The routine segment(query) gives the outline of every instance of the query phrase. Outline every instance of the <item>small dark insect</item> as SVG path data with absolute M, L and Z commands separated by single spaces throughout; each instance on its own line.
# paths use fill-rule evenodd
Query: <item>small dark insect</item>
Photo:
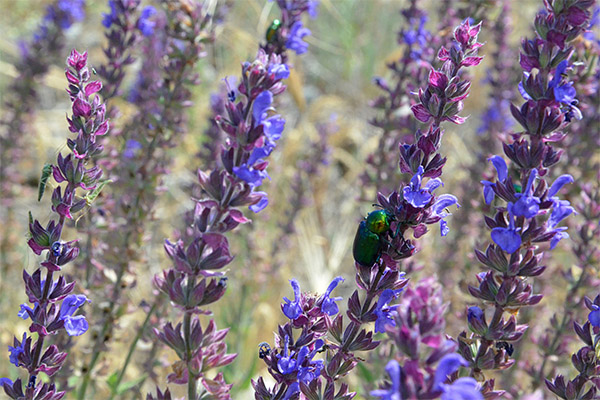
M 27 386 L 28 388 L 32 388 L 35 387 L 36 377 L 36 375 L 32 375 L 30 378 L 30 379 Z
M 512 356 L 513 352 L 514 354 L 514 349 L 513 345 L 506 342 L 506 341 L 496 342 L 496 349 L 499 350 L 504 349 L 508 356 Z
M 57 241 L 52 244 L 51 249 L 52 254 L 56 257 L 60 256 L 62 248 L 62 243 Z
M 258 354 L 260 359 L 263 359 L 268 356 L 271 350 L 270 345 L 266 342 L 261 342 L 259 345 L 259 350 Z
M 266 32 L 266 33 L 265 37 L 268 43 L 274 43 L 279 33 L 279 31 L 282 25 L 281 21 L 277 19 L 275 19 L 269 27 Z
M 228 278 L 227 277 L 223 277 L 219 279 L 218 286 L 221 287 L 225 287 L 227 286 L 227 282 Z

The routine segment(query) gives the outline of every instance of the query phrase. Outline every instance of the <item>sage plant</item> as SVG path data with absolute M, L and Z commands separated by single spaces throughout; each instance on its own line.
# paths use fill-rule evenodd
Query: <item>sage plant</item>
M 380 201 L 384 208 L 390 204 L 403 228 L 401 232 L 411 227 L 416 238 L 427 232 L 427 225 L 439 221 L 442 237 L 448 233 L 448 227 L 444 219 L 448 214 L 446 207 L 459 203 L 453 195 L 445 194 L 434 198 L 433 190 L 442 184 L 440 177 L 445 160 L 438 152 L 443 132 L 439 126 L 445 120 L 460 125 L 466 120 L 457 114 L 462 108 L 462 102 L 469 94 L 470 82 L 462 78 L 459 72 L 463 67 L 476 66 L 483 60 L 477 53 L 482 44 L 477 42 L 481 24 L 472 27 L 467 19 L 454 30 L 455 44 L 448 49 L 442 46 L 437 57 L 444 62 L 440 70 L 430 70 L 428 87 L 419 90 L 419 103 L 412 107 L 415 117 L 422 122 L 431 122 L 426 135 L 417 130 L 415 144 L 400 146 L 400 169 L 405 173 L 417 170 L 409 185 L 405 186 L 401 193 L 392 193 L 394 203 Z M 455 353 L 456 343 L 446 339 L 444 331 L 445 325 L 442 315 L 446 307 L 442 304 L 441 291 L 433 281 L 425 280 L 403 294 L 401 302 L 391 319 L 394 323 L 386 324 L 384 329 L 396 346 L 398 353 L 385 367 L 392 382 L 378 390 L 372 391 L 370 395 L 385 399 L 402 398 L 462 398 L 483 399 L 477 383 L 473 378 L 457 378 L 456 373 L 461 366 L 468 366 L 467 360 Z M 493 398 L 499 394 L 492 392 L 493 382 L 485 390 Z M 421 190 L 421 179 L 427 176 L 432 177 Z
M 266 45 L 262 45 L 254 61 L 242 63 L 240 84 L 236 87 L 229 87 L 224 105 L 224 113 L 215 116 L 213 121 L 226 136 L 220 150 L 220 162 L 208 171 L 197 171 L 203 197 L 198 198 L 192 215 L 188 215 L 188 224 L 181 239 L 175 243 L 165 240 L 165 249 L 175 266 L 154 277 L 154 285 L 184 312 L 183 321 L 174 326 L 170 321 L 155 331 L 158 339 L 175 351 L 179 359 L 172 366 L 173 371 L 167 378 L 168 383 L 187 384 L 188 399 L 206 398 L 229 399 L 232 385 L 226 383 L 221 372 L 209 379 L 207 371 L 230 364 L 237 355 L 226 353 L 227 347 L 224 341 L 228 329 L 218 330 L 213 319 L 204 329 L 198 315 L 211 313 L 207 306 L 217 301 L 225 294 L 227 278 L 221 270 L 233 260 L 225 233 L 234 229 L 240 224 L 250 222 L 239 208 L 245 206 L 255 213 L 262 211 L 268 204 L 267 193 L 256 190 L 268 176 L 266 158 L 273 152 L 285 126 L 285 120 L 278 115 L 272 115 L 274 97 L 284 92 L 286 88 L 282 81 L 289 77 L 289 66 L 282 60 L 287 59 L 286 50 L 290 49 L 302 54 L 306 49 L 302 38 L 309 33 L 300 20 L 301 13 L 315 9 L 314 2 L 301 0 L 292 2 L 278 1 L 282 14 L 282 22 Z M 170 398 L 170 391 L 157 389 L 157 400 Z M 198 393 L 199 381 L 202 385 L 202 393 Z M 155 399 L 150 393 L 147 399 Z
M 554 375 L 556 367 L 560 367 L 566 360 L 560 356 L 568 355 L 568 342 L 573 339 L 573 333 L 570 328 L 574 319 L 582 318 L 584 294 L 598 292 L 600 285 L 600 280 L 595 277 L 594 269 L 600 262 L 600 248 L 597 240 L 600 236 L 600 226 L 594 222 L 600 220 L 600 189 L 594 182 L 600 182 L 600 165 L 594 155 L 600 145 L 600 137 L 597 130 L 600 125 L 600 65 L 593 60 L 600 58 L 600 42 L 597 34 L 593 34 L 594 24 L 593 19 L 582 39 L 572 42 L 574 50 L 572 58 L 573 67 L 568 79 L 573 81 L 583 118 L 571 122 L 570 133 L 563 141 L 567 162 L 559 166 L 565 172 L 572 174 L 576 180 L 565 195 L 572 199 L 577 215 L 567 221 L 569 228 L 575 231 L 571 236 L 571 251 L 575 259 L 576 273 L 561 262 L 551 266 L 557 269 L 567 284 L 567 289 L 562 307 L 552 317 L 549 325 L 541 336 L 533 339 L 539 348 L 541 360 L 532 360 L 526 363 L 525 368 L 532 377 L 534 387 L 541 384 L 546 377 Z M 596 23 L 600 12 L 600 6 L 596 6 L 594 12 Z
M 78 398 L 84 400 L 96 367 L 112 338 L 116 322 L 123 313 L 124 305 L 122 294 L 128 287 L 125 277 L 133 275 L 132 264 L 140 258 L 140 247 L 145 230 L 158 196 L 157 188 L 171 161 L 169 154 L 166 150 L 176 144 L 186 132 L 186 109 L 192 104 L 190 86 L 198 84 L 198 75 L 193 68 L 204 53 L 205 45 L 213 39 L 210 29 L 210 17 L 200 3 L 175 3 L 164 1 L 163 6 L 165 15 L 142 10 L 137 25 L 141 33 L 153 33 L 143 39 L 157 51 L 147 51 L 148 60 L 142 61 L 144 67 L 141 72 L 144 79 L 152 79 L 143 89 L 143 94 L 136 99 L 138 110 L 132 120 L 125 124 L 120 135 L 119 152 L 114 152 L 114 158 L 107 160 L 107 175 L 111 178 L 112 198 L 106 201 L 102 218 L 111 231 L 105 230 L 101 233 L 104 246 L 101 253 L 94 257 L 96 265 L 113 269 L 117 278 L 112 282 L 105 282 L 100 274 L 92 279 L 92 285 L 102 288 L 94 293 L 100 299 L 109 299 L 106 308 L 95 309 L 97 315 L 102 315 L 95 328 L 90 356 L 82 365 L 83 379 L 78 390 Z M 111 7 L 110 21 L 111 25 L 123 17 Z M 160 31 L 153 28 L 164 20 L 168 21 Z
M 600 349 L 600 293 L 593 301 L 585 296 L 585 305 L 589 311 L 588 319 L 582 326 L 575 322 L 573 324 L 574 330 L 578 337 L 585 345 L 572 355 L 571 361 L 578 373 L 577 377 L 566 381 L 564 375 L 557 375 L 551 380 L 546 379 L 545 383 L 549 390 L 561 399 L 570 400 L 570 399 L 587 400 L 596 399 L 599 391 L 600 379 L 600 357 L 597 356 Z
M 495 182 L 483 181 L 485 203 L 494 205 L 496 212 L 494 217 L 485 217 L 486 224 L 491 230 L 491 242 L 484 251 L 475 250 L 476 258 L 490 270 L 477 275 L 479 286 L 468 286 L 472 296 L 492 306 L 493 314 L 489 323 L 485 308 L 474 306 L 469 308 L 467 317 L 471 334 L 461 333 L 458 339 L 460 354 L 468 361 L 472 376 L 481 381 L 486 381 L 485 370 L 509 368 L 515 361 L 510 358 L 514 349 L 513 344 L 523 336 L 527 326 L 517 324 L 518 309 L 539 303 L 543 295 L 534 294 L 528 278 L 540 275 L 547 268 L 541 264 L 543 254 L 539 246 L 545 243 L 552 250 L 562 238 L 568 237 L 565 227 L 558 226 L 562 220 L 574 212 L 570 203 L 558 196 L 563 186 L 574 181 L 572 176 L 564 174 L 552 181 L 547 180 L 551 170 L 560 160 L 563 151 L 553 147 L 566 136 L 561 130 L 573 120 L 581 117 L 577 104 L 575 89 L 565 75 L 570 67 L 569 62 L 573 49 L 570 43 L 582 33 L 588 25 L 592 0 L 572 0 L 567 2 L 551 1 L 545 2 L 545 9 L 537 14 L 535 20 L 536 38 L 523 40 L 520 64 L 525 74 L 518 88 L 526 102 L 519 108 L 511 104 L 511 112 L 523 130 L 512 135 L 512 141 L 503 144 L 504 153 L 510 161 L 510 165 L 500 156 L 489 157 L 498 174 Z
M 37 334 L 37 340 L 26 332 L 20 340 L 15 337 L 13 347 L 9 346 L 10 360 L 15 366 L 25 368 L 29 375 L 24 387 L 20 378 L 13 382 L 6 378 L 2 380 L 4 390 L 10 398 L 31 400 L 36 399 L 58 400 L 64 397 L 65 392 L 57 391 L 54 383 L 45 383 L 37 379 L 40 373 L 52 376 L 60 369 L 68 354 L 55 345 L 45 346 L 46 337 L 60 333 L 64 329 L 69 336 L 80 336 L 88 330 L 88 323 L 83 315 L 74 315 L 88 300 L 85 295 L 72 294 L 76 283 L 70 282 L 63 276 L 54 277 L 65 265 L 77 258 L 79 251 L 77 240 L 67 241 L 62 240 L 63 229 L 68 220 L 72 220 L 93 202 L 103 185 L 101 169 L 95 166 L 89 167 L 90 161 L 104 150 L 99 138 L 108 132 L 109 124 L 105 118 L 106 108 L 96 93 L 102 89 L 101 81 L 90 81 L 90 74 L 87 64 L 87 54 L 73 50 L 67 60 L 66 76 L 69 84 L 67 89 L 72 103 L 72 115 L 68 120 L 70 132 L 76 134 L 76 138 L 67 140 L 67 146 L 71 152 L 66 157 L 59 153 L 55 164 L 44 168 L 39 194 L 43 194 L 45 183 L 51 173 L 57 185 L 52 194 L 51 203 L 55 216 L 44 226 L 36 219 L 30 218 L 29 230 L 31 237 L 27 243 L 36 256 L 45 252 L 46 258 L 31 275 L 24 269 L 25 290 L 30 304 L 22 304 L 19 316 L 24 319 L 31 319 L 30 333 Z
M 277 383 L 269 389 L 262 378 L 253 382 L 256 400 L 263 400 L 275 398 L 288 399 L 300 393 L 306 398 L 321 398 L 352 399 L 357 394 L 348 390 L 348 385 L 342 382 L 336 390 L 336 383 L 353 369 L 360 360 L 354 352 L 374 350 L 380 343 L 372 338 L 375 332 L 385 332 L 387 324 L 395 326 L 393 314 L 397 306 L 390 305 L 408 282 L 399 270 L 398 261 L 412 256 L 415 251 L 410 239 L 404 238 L 410 229 L 416 239 L 427 232 L 427 225 L 440 222 L 442 235 L 447 233 L 445 208 L 458 203 L 454 196 L 447 194 L 437 196 L 433 193 L 442 183 L 440 177 L 445 160 L 438 152 L 442 135 L 440 125 L 445 119 L 460 125 L 465 120 L 457 114 L 462 110 L 462 100 L 467 96 L 470 83 L 461 79 L 457 74 L 462 67 L 480 64 L 481 58 L 476 54 L 480 45 L 477 41 L 480 25 L 472 28 L 467 21 L 455 30 L 457 45 L 449 50 L 442 48 L 438 56 L 445 63 L 440 71 L 431 69 L 427 90 L 419 90 L 419 103 L 411 107 L 418 121 L 431 122 L 428 132 L 417 131 L 414 144 L 400 145 L 400 170 L 405 173 L 412 172 L 413 176 L 410 182 L 388 196 L 378 193 L 378 203 L 392 218 L 390 242 L 372 266 L 355 263 L 358 288 L 365 293 L 362 297 L 356 289 L 348 300 L 348 315 L 350 322 L 345 326 L 336 303 L 341 297 L 330 297 L 333 290 L 343 280 L 340 276 L 333 280 L 324 294 L 320 296 L 301 292 L 297 280 L 290 280 L 295 296 L 294 301 L 284 298 L 281 311 L 291 320 L 278 328 L 273 349 L 265 343 L 261 347 L 259 355 L 265 362 Z M 314 360 L 317 352 L 326 351 L 325 360 Z M 369 322 L 375 322 L 374 332 L 365 328 Z M 423 177 L 432 177 L 423 187 Z
M 18 192 L 17 187 L 24 179 L 18 167 L 20 158 L 24 157 L 28 135 L 25 133 L 31 130 L 30 122 L 35 112 L 35 106 L 37 102 L 39 79 L 47 73 L 50 66 L 56 59 L 64 57 L 62 53 L 65 42 L 65 33 L 74 23 L 83 19 L 85 15 L 85 0 L 56 0 L 46 8 L 46 12 L 32 40 L 19 42 L 20 58 L 15 64 L 15 70 L 19 73 L 10 86 L 3 94 L 3 105 L 4 113 L 0 119 L 0 210 L 0 216 L 4 226 L 10 226 L 13 220 L 14 204 Z M 0 274 L 3 275 L 8 265 L 8 257 L 12 240 L 9 229 L 2 229 L 0 241 Z

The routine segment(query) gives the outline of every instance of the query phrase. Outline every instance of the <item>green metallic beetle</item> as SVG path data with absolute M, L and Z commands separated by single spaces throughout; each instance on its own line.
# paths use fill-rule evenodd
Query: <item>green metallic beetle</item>
M 391 222 L 395 219 L 390 213 L 384 210 L 376 210 L 369 213 L 365 219 L 360 224 L 356 233 L 353 245 L 353 256 L 356 262 L 365 266 L 371 266 L 378 261 L 382 253 L 387 242 L 385 238 L 386 234 L 391 230 Z
M 271 24 L 267 30 L 266 33 L 266 39 L 268 43 L 274 43 L 279 30 L 281 28 L 282 24 L 282 23 L 279 19 L 275 19 Z

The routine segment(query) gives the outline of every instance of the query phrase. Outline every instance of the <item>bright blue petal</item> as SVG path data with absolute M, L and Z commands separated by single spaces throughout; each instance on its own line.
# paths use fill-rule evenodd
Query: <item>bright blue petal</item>
M 497 172 L 498 177 L 498 181 L 503 182 L 506 180 L 508 173 L 508 169 L 505 160 L 501 157 L 496 155 L 491 157 L 487 160 L 491 161 Z
M 467 366 L 468 362 L 460 355 L 456 353 L 450 353 L 443 357 L 438 364 L 435 374 L 434 379 L 434 384 L 433 386 L 435 390 L 439 390 L 441 388 L 441 384 L 445 382 L 448 376 L 452 374 L 458 370 L 462 366 Z

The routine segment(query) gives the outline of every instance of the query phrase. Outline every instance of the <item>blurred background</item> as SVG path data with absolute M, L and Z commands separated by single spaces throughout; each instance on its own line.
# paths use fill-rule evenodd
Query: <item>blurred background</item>
M 304 23 L 313 33 L 305 39 L 311 46 L 302 57 L 292 56 L 293 72 L 277 110 L 287 121 L 283 137 L 270 158 L 269 180 L 260 188 L 269 194 L 270 205 L 260 214 L 246 213 L 253 221 L 228 235 L 235 260 L 230 265 L 227 295 L 212 308 L 219 328 L 231 327 L 227 339 L 230 352 L 238 353 L 238 358 L 224 370 L 226 382 L 234 383 L 233 399 L 253 399 L 249 379 L 268 375 L 257 355 L 259 342 L 272 342 L 277 325 L 286 321 L 280 309 L 281 296 L 293 296 L 288 280 L 296 277 L 304 291 L 323 292 L 333 277 L 340 275 L 347 280 L 335 291 L 346 300 L 355 288 L 351 246 L 358 223 L 377 201 L 375 189 L 361 184 L 368 155 L 376 151 L 381 132 L 368 123 L 379 114 L 369 104 L 382 93 L 373 82 L 373 77 L 390 77 L 386 64 L 401 58 L 402 48 L 397 42 L 399 29 L 406 28 L 399 12 L 408 4 L 400 0 L 321 0 L 317 19 Z M 215 43 L 207 47 L 208 55 L 199 62 L 200 85 L 194 88 L 194 106 L 188 109 L 190 127 L 182 142 L 170 150 L 174 161 L 160 187 L 160 195 L 141 247 L 142 259 L 136 263 L 125 295 L 129 304 L 109 345 L 110 351 L 98 366 L 91 398 L 104 399 L 106 378 L 121 366 L 124 354 L 146 313 L 140 305 L 156 296 L 151 282 L 153 275 L 170 266 L 162 245 L 165 238 L 173 238 L 183 226 L 183 213 L 193 207 L 190 188 L 195 181 L 195 170 L 203 165 L 197 154 L 206 138 L 211 93 L 218 92 L 224 76 L 239 76 L 241 61 L 252 60 L 270 22 L 279 15 L 275 4 L 263 0 L 211 1 L 229 9 L 216 29 Z M 17 316 L 19 305 L 27 300 L 23 289 L 22 268 L 33 271 L 38 262 L 26 245 L 28 211 L 45 222 L 50 216 L 48 196 L 37 203 L 37 185 L 43 163 L 52 162 L 64 147 L 70 103 L 65 91 L 64 65 L 67 49 L 39 82 L 38 102 L 23 134 L 25 143 L 18 167 L 23 177 L 10 226 L 0 219 L 0 231 L 12 241 L 10 249 L 2 255 L 8 266 L 2 270 L 0 300 L 0 348 L 5 349 L 28 328 L 28 323 Z M 410 281 L 437 274 L 444 287 L 444 300 L 451 302 L 447 318 L 447 333 L 455 338 L 465 327 L 465 309 L 476 302 L 466 294 L 466 284 L 475 284 L 475 273 L 481 272 L 471 249 L 485 247 L 489 237 L 485 230 L 475 227 L 469 233 L 459 225 L 480 221 L 481 217 L 461 216 L 461 208 L 449 219 L 450 233 L 443 239 L 436 228 L 418 241 L 419 252 L 410 260 Z M 483 81 L 494 59 L 488 55 L 497 47 L 487 28 L 503 15 L 499 1 L 479 1 L 483 25 L 480 41 L 487 42 L 479 53 L 487 56 L 479 67 L 471 68 L 473 86 L 462 115 L 471 115 L 464 125 L 446 124 L 442 151 L 448 158 L 443 177 L 445 186 L 437 191 L 455 194 L 463 204 L 474 200 L 460 198 L 465 186 L 478 186 L 468 172 L 481 156 L 476 135 L 487 103 L 489 88 Z M 4 94 L 17 74 L 18 42 L 31 39 L 50 1 L 36 0 L 0 0 L 0 24 L 3 34 L 0 43 L 0 93 Z M 574 263 L 566 242 L 553 253 L 548 272 L 533 281 L 534 289 L 547 295 L 535 311 L 535 324 L 517 347 L 517 360 L 537 351 L 530 341 L 547 327 L 553 309 L 563 301 L 564 283 L 551 269 Z M 88 0 L 85 21 L 75 24 L 67 33 L 67 47 L 89 52 L 90 65 L 97 66 L 104 62 L 102 12 L 108 12 L 107 1 Z M 147 376 L 141 366 L 152 343 L 146 338 L 139 343 L 125 380 L 132 382 L 133 389 L 121 398 L 141 398 L 157 384 L 164 388 L 174 354 L 164 347 L 158 352 L 154 376 Z M 510 16 L 512 28 L 507 45 L 515 55 L 522 35 L 531 36 L 533 17 L 543 2 L 529 0 L 514 2 Z M 369 364 L 356 370 L 347 379 L 362 399 L 381 377 L 386 358 L 373 353 Z M 518 381 L 526 393 L 529 389 L 525 373 L 505 371 L 497 386 L 506 389 Z M 84 335 L 76 340 L 69 356 L 74 367 L 72 379 L 78 379 L 77 356 L 90 351 Z M 425 27 L 436 35 L 439 1 L 418 2 L 430 15 Z M 0 376 L 16 378 L 18 372 L 2 349 Z M 136 62 L 130 69 L 123 86 L 127 93 L 135 78 Z M 131 116 L 126 100 L 118 100 L 123 120 Z M 180 320 L 180 314 L 174 308 L 165 308 L 168 320 Z M 525 324 L 531 317 L 527 311 L 518 319 Z M 468 8 L 468 2 L 454 1 L 457 7 Z M 474 166 L 484 175 L 488 165 Z M 75 237 L 73 226 L 68 236 Z M 443 255 L 453 253 L 451 260 Z

